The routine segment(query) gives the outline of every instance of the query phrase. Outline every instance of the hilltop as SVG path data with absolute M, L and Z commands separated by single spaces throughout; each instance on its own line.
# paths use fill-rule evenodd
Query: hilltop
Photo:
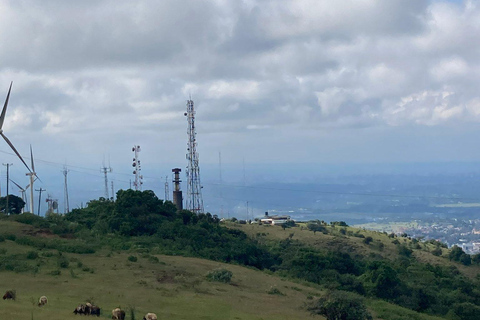
M 5 287 L 1 290 L 15 289 L 18 295 L 18 301 L 4 301 L 2 311 L 14 318 L 32 317 L 36 319 L 73 319 L 73 309 L 79 304 L 91 300 L 104 309 L 102 316 L 107 318 L 114 307 L 121 306 L 139 319 L 148 311 L 156 312 L 161 318 L 182 319 L 303 319 L 315 313 L 327 314 L 326 309 L 341 307 L 342 303 L 359 305 L 355 310 L 363 308 L 376 319 L 392 320 L 411 319 L 469 319 L 480 309 L 478 257 L 467 255 L 457 248 L 449 249 L 435 241 L 423 242 L 404 235 L 394 235 L 349 227 L 343 222 L 312 221 L 285 228 L 273 226 L 223 222 L 209 214 L 195 215 L 187 211 L 177 212 L 171 203 L 160 200 L 150 191 L 126 191 L 118 192 L 116 202 L 103 199 L 90 201 L 86 208 L 74 210 L 66 215 L 51 214 L 43 218 L 28 213 L 0 217 L 0 283 Z M 41 295 L 49 296 L 49 305 L 40 309 L 33 304 Z M 324 319 L 320 314 L 313 318 Z

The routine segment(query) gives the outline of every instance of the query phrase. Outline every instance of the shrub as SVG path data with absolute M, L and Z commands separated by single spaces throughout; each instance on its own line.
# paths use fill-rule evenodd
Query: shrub
M 222 269 L 217 269 L 209 272 L 206 277 L 208 281 L 214 281 L 226 283 L 230 283 L 233 273 L 227 269 L 221 268 Z
M 347 292 L 341 291 L 332 291 L 315 301 L 308 309 L 313 314 L 324 315 L 329 320 L 371 320 L 372 318 L 365 305 L 362 298 Z
M 5 234 L 5 239 L 13 241 L 17 240 L 16 239 L 16 235 L 14 234 L 7 234 L 6 236 Z
M 363 243 L 368 244 L 366 245 L 370 244 L 373 240 L 373 238 L 371 236 L 367 236 L 363 241 Z
M 284 294 L 277 288 L 273 286 L 267 291 L 267 294 L 275 295 L 279 295 L 283 296 L 286 294 Z
M 129 262 L 130 261 L 133 262 L 137 262 L 138 258 L 135 256 L 132 255 L 127 258 Z
M 61 271 L 57 269 L 58 270 L 54 270 L 49 273 L 51 275 L 56 276 L 61 275 Z
M 69 264 L 69 263 L 68 259 L 63 256 L 62 256 L 58 259 L 57 263 L 59 268 L 68 268 Z
M 441 256 L 442 254 L 442 249 L 438 246 L 430 252 L 432 253 L 432 254 L 436 256 Z
M 29 251 L 27 254 L 26 258 L 32 260 L 34 260 L 38 258 L 38 253 L 35 251 Z

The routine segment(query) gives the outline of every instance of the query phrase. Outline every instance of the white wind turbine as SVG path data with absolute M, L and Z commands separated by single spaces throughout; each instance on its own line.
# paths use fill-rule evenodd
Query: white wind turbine
M 21 194 L 21 198 L 25 203 L 25 205 L 27 200 L 26 197 L 26 190 L 29 186 L 29 185 L 25 188 L 23 188 L 17 183 L 11 179 L 10 178 L 10 182 L 14 183 L 19 189 L 19 190 Z M 22 207 L 22 214 L 24 210 Z
M 32 171 L 30 169 L 19 153 L 7 137 L 4 135 L 3 130 L 3 126 L 5 118 L 7 106 L 8 106 L 9 99 L 13 82 L 11 82 L 8 92 L 0 118 L 0 134 L 15 153 L 30 172 Z

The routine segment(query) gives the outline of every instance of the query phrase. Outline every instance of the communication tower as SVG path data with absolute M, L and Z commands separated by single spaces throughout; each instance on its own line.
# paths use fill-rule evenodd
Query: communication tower
M 133 174 L 135 175 L 135 179 L 133 184 L 135 188 L 136 191 L 142 191 L 143 177 L 141 174 L 141 167 L 139 157 L 139 155 L 138 155 L 141 150 L 140 146 L 135 145 L 132 149 L 133 153 L 134 151 L 134 156 L 132 165 L 134 168 Z
M 168 201 L 169 199 L 169 189 L 168 176 L 166 176 L 165 179 L 165 185 L 164 183 L 165 191 L 165 199 L 163 200 Z
M 197 143 L 196 140 L 195 117 L 194 104 L 193 100 L 187 100 L 187 111 L 184 115 L 187 117 L 188 123 L 188 127 L 187 132 L 188 136 L 187 151 L 186 157 L 188 162 L 186 171 L 187 179 L 187 192 L 186 209 L 198 214 L 204 212 L 203 202 L 201 190 L 199 162 L 198 155 L 196 148 Z
M 112 168 L 110 167 L 107 168 L 105 165 L 101 168 L 101 170 L 104 174 L 105 194 L 105 200 L 109 200 L 108 179 L 107 173 L 112 172 Z

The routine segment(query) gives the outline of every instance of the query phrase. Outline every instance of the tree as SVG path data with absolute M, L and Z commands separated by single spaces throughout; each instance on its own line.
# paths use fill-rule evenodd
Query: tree
M 318 299 L 313 305 L 308 308 L 312 314 L 318 314 L 326 316 L 327 320 L 371 320 L 372 318 L 365 305 L 362 298 L 350 293 L 342 291 L 331 291 L 324 296 Z
M 8 213 L 13 214 L 20 214 L 25 205 L 25 203 L 22 198 L 19 197 L 14 195 L 9 195 L 8 204 L 9 208 Z M 0 197 L 0 211 L 6 212 L 6 197 Z
M 309 230 L 314 232 L 314 235 L 317 231 L 322 232 L 326 230 L 325 227 L 317 223 L 309 223 L 307 226 L 307 227 Z

